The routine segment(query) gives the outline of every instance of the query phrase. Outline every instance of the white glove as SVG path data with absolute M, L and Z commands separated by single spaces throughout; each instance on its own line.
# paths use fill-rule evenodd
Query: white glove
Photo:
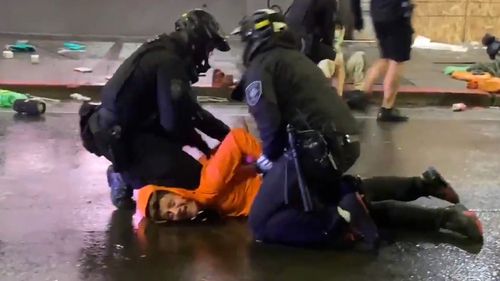
M 273 166 L 273 162 L 271 162 L 265 155 L 261 155 L 257 160 L 256 164 L 260 171 L 265 172 L 269 171 Z

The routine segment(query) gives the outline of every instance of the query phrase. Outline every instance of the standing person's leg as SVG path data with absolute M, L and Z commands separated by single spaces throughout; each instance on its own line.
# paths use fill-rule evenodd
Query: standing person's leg
M 362 180 L 361 189 L 365 195 L 368 202 L 374 202 L 387 200 L 412 201 L 424 196 L 431 196 L 445 200 L 452 203 L 459 203 L 459 197 L 451 186 L 441 175 L 437 170 L 431 167 L 424 172 L 421 177 L 375 177 Z
M 411 23 L 407 20 L 397 20 L 399 21 L 384 23 L 383 29 L 387 32 L 383 40 L 381 40 L 380 45 L 383 50 L 383 57 L 388 60 L 388 67 L 384 79 L 384 96 L 382 105 L 379 112 L 377 120 L 379 121 L 392 122 L 398 122 L 407 121 L 408 117 L 401 115 L 395 108 L 395 104 L 396 98 L 399 88 L 400 77 L 403 70 L 403 62 L 410 60 L 411 49 L 413 29 L 412 30 Z
M 369 69 L 367 73 L 366 78 L 363 85 L 363 91 L 367 94 L 372 94 L 373 92 L 373 87 L 375 83 L 378 78 L 386 73 L 388 66 L 388 60 L 381 58 L 376 61 Z
M 379 227 L 396 228 L 402 228 L 423 231 L 437 231 L 444 229 L 459 233 L 475 241 L 482 241 L 482 225 L 476 214 L 460 204 L 444 208 L 428 208 L 414 205 L 407 203 L 392 201 L 387 201 L 383 202 L 377 202 L 370 204 L 370 212 L 372 217 Z

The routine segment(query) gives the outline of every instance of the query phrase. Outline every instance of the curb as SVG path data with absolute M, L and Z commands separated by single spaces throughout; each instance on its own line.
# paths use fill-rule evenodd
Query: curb
M 470 106 L 500 106 L 500 94 L 492 94 L 479 91 L 466 89 L 458 91 L 435 88 L 402 87 L 399 93 L 397 102 L 399 105 L 418 106 L 450 106 L 454 103 L 462 102 Z M 76 93 L 89 97 L 98 102 L 100 98 L 101 85 L 13 85 L 4 85 L 0 84 L 0 88 L 43 97 L 65 100 L 70 100 L 69 94 Z M 232 88 L 194 87 L 195 91 L 201 96 L 211 96 L 216 97 L 229 98 Z M 370 101 L 376 104 L 380 103 L 383 95 L 380 87 L 376 87 Z

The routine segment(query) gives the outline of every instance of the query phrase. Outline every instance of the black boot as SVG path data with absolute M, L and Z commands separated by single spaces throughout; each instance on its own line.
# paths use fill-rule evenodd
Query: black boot
M 445 229 L 450 230 L 463 235 L 476 242 L 483 242 L 483 234 L 482 225 L 480 221 L 475 212 L 468 210 L 465 206 L 461 204 L 456 204 L 458 205 L 451 206 L 444 209 L 444 214 L 442 223 L 441 227 Z
M 451 203 L 456 204 L 460 202 L 459 196 L 451 186 L 441 175 L 434 167 L 429 167 L 422 175 L 424 188 L 430 196 L 431 196 L 445 200 Z
M 378 113 L 377 117 L 377 121 L 384 122 L 404 122 L 408 120 L 407 116 L 400 115 L 402 114 L 397 109 L 393 108 L 387 108 L 381 107 Z

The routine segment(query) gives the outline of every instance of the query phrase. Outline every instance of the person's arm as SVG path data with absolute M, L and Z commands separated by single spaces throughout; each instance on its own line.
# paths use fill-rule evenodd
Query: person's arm
M 246 73 L 245 96 L 246 103 L 248 104 L 250 113 L 255 119 L 260 136 L 263 142 L 263 156 L 271 162 L 277 160 L 283 153 L 284 148 L 286 144 L 286 133 L 279 107 L 275 91 L 273 79 L 273 73 L 267 68 L 263 68 L 256 66 L 260 68 L 251 70 Z
M 343 95 L 343 91 L 346 77 L 345 67 L 342 53 L 337 53 L 337 57 L 335 61 L 335 67 L 336 71 L 335 72 L 337 75 L 337 87 L 338 93 L 341 97 Z

